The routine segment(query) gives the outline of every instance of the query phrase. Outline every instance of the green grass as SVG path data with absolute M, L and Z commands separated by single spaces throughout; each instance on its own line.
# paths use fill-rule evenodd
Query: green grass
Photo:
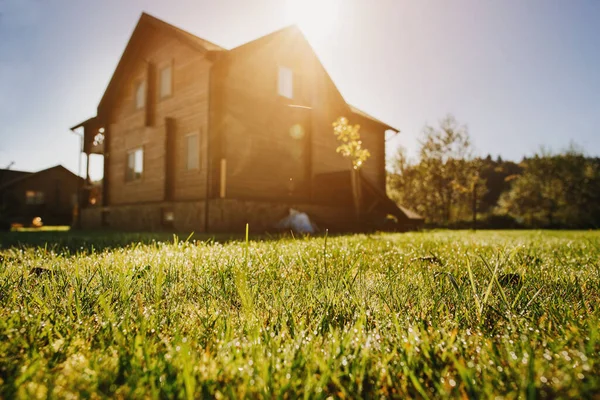
M 59 225 L 55 226 L 49 225 L 51 226 L 44 226 L 46 225 L 39 227 L 16 227 L 11 229 L 11 231 L 16 232 L 65 232 L 70 230 L 72 228 L 69 226 L 65 226 Z
M 163 234 L 145 235 L 62 232 L 13 232 L 0 235 L 0 365 L 0 398 L 84 397 L 157 398 L 305 397 L 490 398 L 598 398 L 600 394 L 600 232 L 437 232 L 305 238 L 265 238 L 259 241 L 229 240 L 188 241 Z M 505 273 L 519 273 L 523 281 L 506 284 L 502 278 Z

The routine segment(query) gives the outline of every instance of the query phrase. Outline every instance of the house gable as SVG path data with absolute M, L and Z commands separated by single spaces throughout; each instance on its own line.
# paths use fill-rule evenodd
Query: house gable
M 323 79 L 328 91 L 331 101 L 342 104 L 345 106 L 348 113 L 352 112 L 335 83 L 320 61 L 314 50 L 300 29 L 294 24 L 234 48 L 228 52 L 227 57 L 251 57 L 254 53 L 268 49 L 274 53 L 289 54 L 287 60 L 293 65 L 303 64 L 304 69 L 311 69 L 309 78 L 314 79 L 318 77 Z
M 74 205 L 77 199 L 77 193 L 84 180 L 59 164 L 58 166 L 25 175 L 15 179 L 0 187 L 2 194 L 2 202 L 9 220 L 15 222 L 29 224 L 35 216 L 40 216 L 45 224 L 70 224 Z
M 62 165 L 56 165 L 56 166 L 35 172 L 31 172 L 15 171 L 8 170 L 8 171 L 18 173 L 14 175 L 13 179 L 7 180 L 1 185 L 0 184 L 0 189 L 5 189 L 17 184 L 24 182 L 30 179 L 35 178 L 47 175 L 45 174 L 61 175 L 67 179 L 74 177 L 81 179 L 75 174 L 70 171 Z
M 105 109 L 106 104 L 114 98 L 119 87 L 123 76 L 126 72 L 131 61 L 139 51 L 139 47 L 143 46 L 146 41 L 146 35 L 153 31 L 158 32 L 162 35 L 171 37 L 201 53 L 205 54 L 224 51 L 225 49 L 215 44 L 200 38 L 150 15 L 143 12 L 128 42 L 98 106 L 98 115 L 103 115 L 101 111 Z
M 32 175 L 32 172 L 21 171 L 8 169 L 0 169 L 0 188 L 16 179 L 18 179 L 28 175 Z
M 343 102 L 347 107 L 347 113 L 350 115 L 356 115 L 369 120 L 380 125 L 386 130 L 391 130 L 397 132 L 401 131 L 388 124 L 349 104 L 345 100 L 334 81 L 319 59 L 316 53 L 300 29 L 294 24 L 241 45 L 232 49 L 227 53 L 232 54 L 245 52 L 250 54 L 261 47 L 277 41 L 286 35 L 293 35 L 300 39 L 298 43 L 304 48 L 303 55 L 307 55 L 311 57 L 319 71 L 324 77 L 332 92 L 336 96 L 338 101 Z
M 229 195 L 247 197 L 252 193 L 252 197 L 285 196 L 297 189 L 292 182 L 303 181 L 313 181 L 316 175 L 348 170 L 349 162 L 335 151 L 338 144 L 331 125 L 339 116 L 346 116 L 354 123 L 361 122 L 364 127 L 363 136 L 373 156 L 371 161 L 365 167 L 366 178 L 379 188 L 385 188 L 385 129 L 394 129 L 364 113 L 357 114 L 357 110 L 348 105 L 306 38 L 296 26 L 290 26 L 220 54 L 214 65 L 213 98 L 218 98 L 213 111 L 212 124 L 214 145 L 210 147 L 215 157 L 212 168 L 218 171 L 222 158 L 227 160 L 226 177 Z M 278 78 L 283 68 L 286 76 L 291 75 L 293 96 L 279 94 Z M 303 142 L 290 143 L 289 134 L 291 126 L 304 125 L 307 136 Z M 302 162 L 293 159 L 303 158 Z
M 313 128 L 313 123 L 322 112 L 324 106 L 337 108 L 342 113 L 345 109 L 345 103 L 326 75 L 305 38 L 297 28 L 292 26 L 250 42 L 221 55 L 215 64 L 214 98 L 218 98 L 211 123 L 214 130 L 215 149 L 219 149 L 217 157 L 227 161 L 227 193 L 234 197 L 279 198 L 310 195 L 308 186 L 316 163 L 312 158 L 314 138 L 320 135 Z M 279 94 L 280 67 L 290 75 L 293 95 L 287 96 Z M 305 130 L 297 138 L 290 137 L 290 128 L 298 124 Z

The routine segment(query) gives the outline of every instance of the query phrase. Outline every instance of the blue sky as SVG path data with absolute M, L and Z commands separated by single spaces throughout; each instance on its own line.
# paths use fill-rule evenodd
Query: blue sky
M 516 160 L 545 146 L 558 151 L 575 142 L 590 155 L 600 155 L 600 0 L 467 1 L 335 0 L 127 0 L 78 1 L 72 0 L 0 0 L 0 168 L 15 160 L 14 169 L 35 170 L 61 164 L 76 172 L 78 168 L 79 139 L 67 129 L 95 114 L 95 110 L 141 12 L 145 11 L 228 49 L 295 22 L 300 26 L 347 101 L 402 130 L 401 134 L 389 142 L 388 155 L 400 144 L 408 148 L 410 154 L 415 155 L 422 126 L 435 123 L 449 112 L 468 126 L 478 152 Z M 99 169 L 93 168 L 95 178 Z

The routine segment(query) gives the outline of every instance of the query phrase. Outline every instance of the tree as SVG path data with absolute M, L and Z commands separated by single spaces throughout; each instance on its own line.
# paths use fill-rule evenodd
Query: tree
M 361 198 L 360 181 L 360 169 L 370 156 L 370 152 L 366 149 L 362 147 L 362 142 L 360 139 L 360 125 L 350 125 L 348 119 L 343 116 L 333 123 L 334 133 L 341 145 L 336 148 L 336 152 L 341 154 L 345 158 L 349 159 L 351 166 L 351 182 L 355 211 L 357 219 L 360 219 Z
M 501 195 L 498 206 L 498 212 L 510 215 L 519 221 L 529 226 L 597 227 L 600 223 L 600 164 L 597 159 L 587 158 L 579 150 L 572 146 L 569 150 L 560 154 L 553 154 L 543 149 L 532 157 L 524 159 L 522 163 L 524 171 L 521 175 L 517 176 L 510 190 Z
M 408 160 L 405 150 L 401 148 L 393 161 L 394 172 L 388 176 L 388 192 L 393 200 L 415 209 L 430 223 L 445 225 L 477 217 L 477 212 L 507 216 L 526 226 L 586 228 L 596 228 L 600 226 L 600 158 L 585 157 L 582 150 L 573 145 L 565 151 L 555 154 L 543 149 L 532 157 L 524 158 L 519 164 L 503 160 L 499 155 L 495 161 L 490 155 L 484 158 L 474 158 L 468 130 L 457 122 L 451 115 L 442 120 L 437 128 L 428 126 L 424 129 L 418 161 Z
M 503 161 L 499 156 L 495 162 L 489 154 L 487 157 L 481 160 L 481 177 L 486 183 L 487 192 L 482 196 L 480 204 L 480 212 L 487 213 L 492 212 L 497 205 L 500 197 L 503 192 L 510 190 L 512 183 L 516 177 L 522 173 L 523 169 L 519 164 L 511 161 Z
M 427 125 L 423 130 L 418 163 L 411 163 L 406 157 L 402 148 L 394 159 L 394 172 L 388 181 L 392 197 L 402 203 L 416 209 L 428 222 L 446 224 L 458 220 L 464 220 L 473 215 L 473 210 L 477 205 L 477 201 L 485 192 L 484 180 L 480 177 L 480 164 L 473 156 L 473 151 L 468 131 L 464 125 L 460 125 L 453 116 L 450 115 L 441 120 L 438 129 Z
M 420 164 L 414 162 L 408 159 L 405 148 L 400 146 L 392 160 L 392 172 L 387 175 L 387 192 L 390 198 L 397 203 L 409 206 L 422 215 L 427 217 L 424 206 L 425 192 L 421 186 L 422 181 L 421 178 L 423 174 Z

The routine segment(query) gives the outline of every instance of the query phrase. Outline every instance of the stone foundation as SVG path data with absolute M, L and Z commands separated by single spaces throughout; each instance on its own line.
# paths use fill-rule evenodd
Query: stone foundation
M 291 208 L 307 213 L 320 229 L 341 230 L 347 230 L 353 221 L 353 210 L 348 208 L 340 208 L 322 205 L 272 202 L 266 202 L 231 199 L 220 199 L 209 202 L 209 230 L 216 232 L 242 232 L 245 228 L 246 223 L 250 224 L 250 229 L 254 232 L 272 231 L 280 220 L 288 215 Z
M 332 231 L 351 230 L 354 225 L 352 209 L 310 204 L 301 204 L 261 201 L 255 201 L 232 199 L 214 199 L 209 202 L 209 232 L 222 232 L 226 233 L 243 232 L 247 223 L 253 233 L 274 230 L 276 223 L 283 218 L 288 215 L 290 208 L 305 212 L 316 222 L 320 229 L 328 229 Z M 98 229 L 103 228 L 126 231 L 152 231 L 169 230 L 181 232 L 204 232 L 205 201 L 195 201 L 193 202 L 169 202 L 132 205 L 119 205 L 107 207 L 98 207 L 83 209 L 81 216 L 81 225 L 83 229 Z M 164 217 L 167 212 L 172 212 L 173 221 L 166 221 Z

